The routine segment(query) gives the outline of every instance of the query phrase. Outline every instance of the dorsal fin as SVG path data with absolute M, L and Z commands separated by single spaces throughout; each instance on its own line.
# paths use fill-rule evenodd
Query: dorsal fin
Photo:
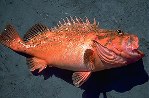
M 67 19 L 62 19 L 62 23 L 60 20 L 59 23 L 57 25 L 59 26 L 56 27 L 51 29 L 52 32 L 68 32 L 66 31 L 70 32 L 68 31 L 74 31 L 75 33 L 75 31 L 79 33 L 86 33 L 94 31 L 94 32 L 98 32 L 98 29 L 100 29 L 97 23 L 96 24 L 96 20 L 94 18 L 94 23 L 91 23 L 87 17 L 86 17 L 85 21 L 86 19 L 85 23 L 82 18 L 78 18 L 76 17 L 74 18 L 70 16 L 70 18 L 68 17 L 65 18 Z M 82 29 L 83 27 L 83 31 Z
M 27 31 L 27 32 L 24 36 L 23 40 L 26 42 L 27 42 L 34 37 L 38 35 L 47 31 L 49 31 L 48 27 L 43 25 L 39 23 L 34 25 Z

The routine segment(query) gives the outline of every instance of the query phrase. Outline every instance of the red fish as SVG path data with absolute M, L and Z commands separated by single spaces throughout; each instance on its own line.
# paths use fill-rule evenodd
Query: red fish
M 137 36 L 133 34 L 125 33 L 120 30 L 109 30 L 101 29 L 95 21 L 92 24 L 86 17 L 86 21 L 84 22 L 79 18 L 75 18 L 70 17 L 70 19 L 68 19 L 62 23 L 60 21 L 56 28 L 49 29 L 48 27 L 41 24 L 36 24 L 29 29 L 25 35 L 23 39 L 21 39 L 17 32 L 12 25 L 7 25 L 6 27 L 0 36 L 0 43 L 8 47 L 16 52 L 21 53 L 28 55 L 26 57 L 27 63 L 31 71 L 38 70 L 40 72 L 48 66 L 53 67 L 75 71 L 72 76 L 72 79 L 75 86 L 79 87 L 88 79 L 92 72 L 123 66 L 124 66 L 137 61 L 143 57 L 144 53 L 139 50 L 139 40 Z

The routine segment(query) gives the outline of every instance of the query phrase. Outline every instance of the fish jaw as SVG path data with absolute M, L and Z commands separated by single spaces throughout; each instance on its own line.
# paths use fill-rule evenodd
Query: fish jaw
M 135 62 L 144 57 L 145 55 L 140 49 L 139 51 L 139 47 L 137 48 L 129 49 L 128 47 L 127 52 L 128 55 L 129 53 L 129 57 L 127 58 L 128 64 Z M 125 57 L 126 54 L 127 53 L 123 54 Z M 126 55 L 126 57 L 127 57 L 127 56 Z
M 144 53 L 140 50 L 139 49 L 139 40 L 137 36 L 135 35 L 129 35 L 131 36 L 127 39 L 125 39 L 129 41 L 123 41 L 122 46 L 124 50 L 123 51 L 122 53 L 121 51 L 121 55 L 127 59 L 128 64 L 132 63 L 139 60 L 140 59 L 144 57 Z

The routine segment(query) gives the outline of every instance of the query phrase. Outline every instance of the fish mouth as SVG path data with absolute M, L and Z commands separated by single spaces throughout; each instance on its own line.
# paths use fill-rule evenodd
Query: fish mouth
M 132 52 L 134 54 L 140 55 L 142 58 L 144 55 L 144 54 L 140 49 L 139 51 L 139 46 L 137 49 L 133 49 Z
M 130 45 L 130 48 L 129 46 L 130 49 L 128 49 L 130 54 L 132 54 L 130 55 L 137 58 L 141 58 L 145 55 L 144 54 L 139 48 L 140 48 L 139 45 L 139 40 L 137 40 L 137 41 Z
M 140 50 L 138 49 L 140 48 L 138 48 L 128 51 L 128 53 L 129 57 L 125 59 L 127 59 L 127 64 L 129 64 L 135 62 L 144 57 L 144 53 Z
M 127 46 L 126 50 L 128 54 L 130 57 L 130 58 L 134 58 L 132 59 L 137 58 L 135 59 L 139 58 L 138 59 L 143 57 L 144 55 L 144 53 L 138 48 L 140 48 L 138 42 L 136 43 L 132 45 L 132 44 Z
M 138 48 L 140 48 L 139 45 L 139 40 L 137 36 L 131 35 L 129 39 L 127 44 L 127 48 L 129 52 L 132 56 L 140 58 L 144 56 L 144 53 Z

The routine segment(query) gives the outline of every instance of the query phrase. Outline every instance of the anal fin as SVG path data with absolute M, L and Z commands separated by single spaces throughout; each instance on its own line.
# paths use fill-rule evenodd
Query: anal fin
M 39 73 L 44 69 L 48 66 L 47 65 L 46 61 L 35 57 L 31 57 L 26 59 L 27 60 L 28 68 L 29 66 L 30 71 L 36 71 L 34 70 L 39 69 L 38 73 Z
M 90 70 L 89 72 L 74 72 L 72 76 L 73 83 L 76 87 L 80 87 L 89 77 L 91 74 Z

